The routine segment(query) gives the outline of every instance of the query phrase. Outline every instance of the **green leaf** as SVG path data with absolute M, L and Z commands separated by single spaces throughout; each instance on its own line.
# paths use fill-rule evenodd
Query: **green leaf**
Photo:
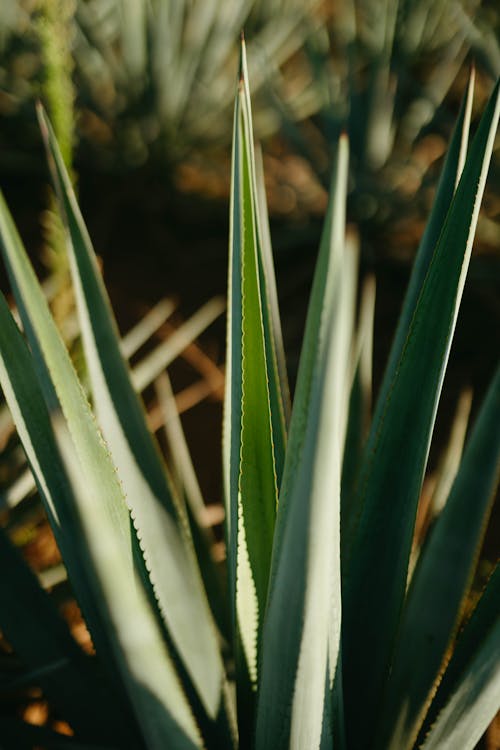
M 224 467 L 228 526 L 228 564 L 234 623 L 237 634 L 237 666 L 239 685 L 239 707 L 241 719 L 250 720 L 252 695 L 257 678 L 262 622 L 267 596 L 277 498 L 277 474 L 273 438 L 273 400 L 280 392 L 275 369 L 272 375 L 268 359 L 271 330 L 268 319 L 264 266 L 260 253 L 251 114 L 244 45 L 242 41 L 240 77 L 235 106 L 232 175 L 229 286 L 227 371 L 226 375 Z M 239 730 L 246 742 L 250 740 L 244 724 Z M 249 703 L 248 711 L 241 712 L 243 699 Z
M 263 301 L 263 321 L 266 346 L 266 363 L 268 370 L 274 450 L 275 454 L 278 487 L 280 486 L 284 463 L 286 447 L 286 435 L 290 419 L 291 403 L 278 300 L 265 188 L 262 152 L 259 147 L 255 155 L 256 205 L 257 209 L 259 275 Z
M 467 445 L 460 468 L 448 499 L 422 551 L 413 576 L 403 612 L 383 712 L 385 728 L 379 746 L 386 748 L 404 748 L 413 746 L 428 698 L 458 624 L 465 596 L 470 585 L 491 506 L 500 470 L 500 368 L 492 383 Z
M 437 469 L 437 480 L 431 498 L 429 511 L 432 519 L 437 518 L 445 506 L 454 481 L 460 466 L 468 426 L 473 394 L 471 389 L 465 389 L 461 394 L 458 402 L 449 440 Z
M 471 253 L 472 245 L 498 121 L 499 101 L 497 84 L 483 115 L 418 297 L 404 346 L 378 421 L 374 423 L 366 448 L 357 491 L 360 516 L 345 564 L 343 652 L 345 660 L 344 686 L 347 722 L 351 732 L 350 742 L 359 745 L 370 743 L 390 660 L 406 587 L 408 564 L 416 512 L 440 393 Z
M 119 335 L 93 250 L 53 133 L 43 112 L 39 107 L 39 119 L 51 159 L 58 195 L 67 230 L 71 272 L 76 292 L 78 310 L 94 404 L 99 422 L 120 477 L 125 495 L 141 542 L 141 548 L 160 611 L 174 645 L 183 661 L 209 716 L 215 718 L 221 707 L 223 668 L 214 626 L 194 554 L 183 509 L 175 501 L 158 448 L 147 427 L 143 406 L 131 383 L 127 365 L 120 351 Z
M 152 308 L 136 325 L 125 334 L 120 343 L 121 352 L 125 358 L 130 359 L 162 325 L 175 308 L 174 302 L 168 299 L 163 299 Z M 26 498 L 35 488 L 35 482 L 31 473 L 27 468 L 0 496 L 0 509 L 8 508 L 12 509 Z M 63 321 L 59 321 L 60 329 L 67 346 L 73 344 L 79 334 L 79 326 L 76 314 L 70 314 Z M 157 362 L 150 362 L 150 367 L 145 366 L 146 362 L 142 360 L 136 368 L 136 377 L 150 386 L 150 374 Z M 8 408 L 4 406 L 0 411 L 0 443 L 2 439 L 2 424 L 8 430 L 13 423 Z M 45 282 L 42 286 L 48 303 L 54 297 L 53 283 Z M 169 352 L 173 356 L 177 347 L 182 346 L 182 342 L 177 338 Z M 49 276 L 49 281 L 53 282 L 54 278 Z M 176 334 L 184 327 L 180 326 Z M 186 324 L 192 322 L 191 318 Z
M 428 750 L 453 750 L 457 748 L 473 750 L 500 708 L 500 663 L 498 656 L 500 649 L 500 620 L 498 603 L 500 599 L 500 565 L 497 565 L 471 618 L 461 634 L 451 661 L 444 675 L 419 738 L 418 746 Z
M 62 509 L 69 514 L 56 533 L 65 539 L 61 549 L 71 575 L 71 564 L 75 573 L 72 580 L 96 644 L 103 643 L 100 653 L 123 682 L 149 746 L 162 748 L 167 743 L 184 750 L 198 745 L 198 732 L 170 660 L 155 614 L 149 605 L 144 589 L 138 584 L 135 559 L 136 539 L 115 469 L 89 407 L 11 218 L 0 193 L 0 236 L 4 256 L 25 331 L 29 337 L 33 358 L 29 354 L 4 302 L 0 306 L 0 381 L 25 450 L 55 527 L 59 525 L 58 514 Z
M 448 149 L 428 221 L 417 251 L 416 256 L 390 353 L 387 362 L 382 383 L 376 401 L 372 432 L 375 432 L 383 417 L 384 406 L 402 354 L 420 293 L 427 273 L 465 162 L 467 151 L 475 78 L 474 69 L 472 69 L 466 94 L 465 94 Z
M 347 164 L 347 139 L 341 141 L 327 224 L 329 232 L 323 239 L 310 305 L 294 405 L 292 411 L 289 448 L 296 448 L 294 453 L 287 453 L 278 517 L 279 543 L 273 550 L 273 573 L 264 628 L 261 679 L 259 691 L 256 736 L 256 748 L 321 748 L 329 736 L 330 692 L 333 686 L 339 646 L 341 609 L 340 594 L 340 473 L 345 421 L 345 398 L 348 391 L 349 357 L 354 318 L 354 297 L 357 284 L 357 254 L 344 241 Z M 295 460 L 295 465 L 288 467 L 288 460 Z
M 163 415 L 165 434 L 173 468 L 172 473 L 179 486 L 179 491 L 186 499 L 186 505 L 193 541 L 211 608 L 222 636 L 229 643 L 231 639 L 230 633 L 229 612 L 225 596 L 227 592 L 222 580 L 222 571 L 215 568 L 212 555 L 212 550 L 216 542 L 215 533 L 207 518 L 207 507 L 204 502 L 178 411 L 169 377 L 166 371 L 156 379 L 156 388 L 158 399 Z
M 275 531 L 273 551 L 273 577 L 276 564 L 280 557 L 282 534 L 287 522 L 288 500 L 293 489 L 300 464 L 307 424 L 315 368 L 324 356 L 323 350 L 326 338 L 325 328 L 322 324 L 323 309 L 331 309 L 333 303 L 330 298 L 332 294 L 334 273 L 329 267 L 333 264 L 337 270 L 344 251 L 345 237 L 345 209 L 347 193 L 348 143 L 344 135 L 339 142 L 336 164 L 333 174 L 328 207 L 323 229 L 308 310 L 293 404 L 283 477 L 280 492 L 278 521 Z
M 372 395 L 372 370 L 375 303 L 375 280 L 373 276 L 368 276 L 363 284 L 357 333 L 354 347 L 353 366 L 354 376 L 350 392 L 347 425 L 343 456 L 341 501 L 342 505 L 341 515 L 342 525 L 342 548 L 348 545 L 347 529 L 350 525 L 349 520 L 355 512 L 353 493 L 362 458 L 362 454 L 370 423 Z

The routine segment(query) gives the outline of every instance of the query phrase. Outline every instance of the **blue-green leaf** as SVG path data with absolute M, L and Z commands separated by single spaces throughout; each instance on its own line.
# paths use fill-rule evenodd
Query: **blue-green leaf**
M 53 133 L 41 108 L 39 116 L 52 164 L 61 207 L 67 230 L 71 272 L 76 291 L 78 310 L 94 404 L 101 427 L 120 477 L 125 495 L 138 532 L 149 575 L 161 613 L 173 642 L 183 661 L 208 714 L 213 718 L 218 714 L 222 701 L 223 668 L 215 631 L 182 509 L 175 501 L 158 448 L 147 428 L 143 406 L 132 385 L 127 365 L 120 351 L 118 331 L 98 268 L 95 256 Z
M 357 281 L 357 259 L 355 250 L 345 244 L 345 203 L 347 172 L 347 139 L 340 142 L 338 162 L 328 215 L 328 233 L 324 236 L 311 301 L 291 421 L 289 451 L 287 455 L 278 516 L 279 533 L 273 551 L 273 574 L 264 628 L 261 682 L 259 688 L 256 740 L 257 748 L 322 748 L 330 735 L 330 695 L 336 670 L 339 645 L 341 609 L 340 594 L 340 476 L 345 420 L 345 401 L 348 390 L 350 346 L 354 320 L 354 298 Z
M 0 240 L 20 314 L 31 345 L 30 355 L 4 301 L 0 305 L 0 381 L 29 461 L 43 495 L 57 536 L 62 540 L 62 553 L 76 574 L 72 578 L 94 639 L 104 645 L 100 652 L 118 682 L 123 683 L 147 742 L 154 748 L 170 743 L 181 750 L 199 746 L 199 733 L 173 667 L 155 614 L 137 577 L 135 554 L 137 541 L 115 469 L 86 399 L 3 199 L 0 193 Z M 64 525 L 58 518 L 63 509 L 66 515 Z
M 459 638 L 454 653 L 437 691 L 418 741 L 418 746 L 430 750 L 456 750 L 472 750 L 475 746 L 500 708 L 500 617 L 498 603 L 500 599 L 500 565 L 497 565 L 489 580 L 480 600 Z
M 446 653 L 458 625 L 464 599 L 471 581 L 500 471 L 500 368 L 492 383 L 466 447 L 460 468 L 445 506 L 430 533 L 430 537 L 423 548 L 413 575 L 403 612 L 383 711 L 385 730 L 379 747 L 401 748 L 412 747 L 432 688 L 437 678 Z
M 376 418 L 366 448 L 358 485 L 356 501 L 359 515 L 344 564 L 344 628 L 343 632 L 344 680 L 347 723 L 351 733 L 350 743 L 364 745 L 373 741 L 373 729 L 388 671 L 406 586 L 408 566 L 417 504 L 423 479 L 436 412 L 463 289 L 498 121 L 499 104 L 498 83 L 485 110 L 418 296 L 404 345 L 378 420 Z
M 277 416 L 282 422 L 284 413 L 276 415 L 276 402 L 281 393 L 275 364 L 268 361 L 274 350 L 269 338 L 273 335 L 269 313 L 266 284 L 270 281 L 262 258 L 259 236 L 252 126 L 244 43 L 242 42 L 240 76 L 235 105 L 232 174 L 229 278 L 228 331 L 224 439 L 224 467 L 228 530 L 228 558 L 230 589 L 236 638 L 240 717 L 251 721 L 253 694 L 257 680 L 262 623 L 267 596 L 277 499 L 277 471 L 274 440 L 277 424 L 272 420 Z M 239 730 L 246 738 L 251 729 L 243 723 Z M 248 704 L 247 711 L 242 713 L 243 700 Z

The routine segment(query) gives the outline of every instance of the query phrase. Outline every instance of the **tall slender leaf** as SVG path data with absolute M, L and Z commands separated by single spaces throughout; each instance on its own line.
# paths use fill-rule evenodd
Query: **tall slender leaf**
M 64 551 L 78 566 L 78 572 L 84 576 L 82 586 L 84 596 L 92 602 L 95 620 L 108 648 L 100 650 L 113 663 L 130 697 L 145 736 L 152 747 L 163 747 L 167 741 L 180 750 L 197 746 L 198 732 L 170 661 L 157 620 L 136 577 L 134 553 L 136 538 L 115 469 L 49 311 L 5 204 L 0 195 L 0 233 L 2 248 L 18 307 L 33 353 L 31 360 L 5 304 L 0 305 L 2 340 L 2 386 L 27 455 L 56 523 L 58 506 L 69 508 L 68 523 L 60 527 L 67 539 Z M 47 462 L 42 467 L 41 456 Z
M 290 419 L 291 405 L 287 369 L 284 348 L 273 259 L 263 168 L 262 152 L 260 148 L 255 151 L 256 200 L 258 212 L 260 280 L 264 293 L 263 318 L 266 342 L 266 362 L 270 372 L 268 377 L 270 386 L 271 414 L 273 421 L 273 433 L 279 486 L 283 469 L 286 444 L 286 433 Z
M 338 266 L 344 250 L 345 236 L 345 208 L 347 195 L 348 145 L 346 136 L 342 136 L 339 142 L 336 163 L 333 173 L 329 201 L 322 234 L 307 316 L 291 419 L 287 449 L 286 460 L 280 492 L 278 522 L 276 526 L 273 547 L 273 559 L 272 578 L 279 559 L 283 532 L 288 511 L 288 499 L 292 491 L 300 464 L 309 412 L 312 385 L 316 363 L 322 359 L 322 350 L 325 345 L 325 329 L 322 325 L 323 310 L 331 307 L 332 281 L 333 272 L 328 270 L 331 264 Z
M 342 481 L 342 544 L 344 548 L 349 542 L 347 532 L 349 520 L 356 513 L 353 494 L 369 427 L 371 415 L 373 340 L 375 305 L 375 279 L 370 275 L 364 282 L 361 299 L 358 328 L 353 353 L 353 377 L 349 398 L 348 417 L 343 454 Z
M 334 213 L 340 224 L 334 230 L 330 219 L 330 234 L 323 242 L 319 264 L 324 276 L 316 278 L 308 318 L 308 327 L 301 362 L 295 403 L 292 412 L 289 447 L 296 445 L 293 483 L 285 484 L 287 467 L 280 497 L 278 522 L 281 526 L 279 544 L 273 550 L 273 575 L 265 621 L 261 683 L 259 689 L 256 742 L 258 747 L 289 748 L 321 748 L 330 736 L 330 694 L 336 669 L 340 632 L 340 469 L 345 416 L 344 406 L 348 379 L 350 344 L 354 319 L 354 294 L 357 278 L 356 252 L 346 252 L 343 239 L 347 161 L 347 142 L 344 137 L 340 146 L 337 185 L 329 212 L 330 218 Z M 296 416 L 296 404 L 305 411 Z
M 497 565 L 472 616 L 461 634 L 451 661 L 444 675 L 419 738 L 419 745 L 428 750 L 451 750 L 459 747 L 465 750 L 472 750 L 500 708 L 500 618 L 498 604 L 500 597 L 500 565 Z
M 209 715 L 214 719 L 221 705 L 223 669 L 214 627 L 184 519 L 180 518 L 157 446 L 148 430 L 142 405 L 131 383 L 127 365 L 120 351 L 118 332 L 92 247 L 53 133 L 43 111 L 39 109 L 40 122 L 51 157 L 58 194 L 67 229 L 71 271 L 77 295 L 78 309 L 94 403 L 99 421 L 119 474 L 141 541 L 141 547 L 161 613 L 173 642 L 186 666 Z
M 240 736 L 244 748 L 250 742 L 253 696 L 257 682 L 262 623 L 267 595 L 277 498 L 277 474 L 274 450 L 268 355 L 269 351 L 268 339 L 272 333 L 264 321 L 268 313 L 259 237 L 254 165 L 252 125 L 244 42 L 242 40 L 239 84 L 235 103 L 232 180 L 228 329 L 228 363 L 225 420 L 225 465 L 228 514 L 230 582 L 236 635 L 239 715 L 241 719 Z M 272 387 L 273 394 L 280 394 L 277 379 Z
M 460 468 L 449 497 L 422 551 L 413 576 L 403 612 L 383 714 L 386 727 L 380 743 L 380 747 L 400 748 L 411 747 L 418 732 L 418 724 L 458 622 L 464 598 L 470 584 L 500 471 L 500 368 L 492 383 L 466 448 Z
M 385 369 L 383 380 L 378 393 L 373 422 L 372 433 L 375 433 L 382 419 L 384 407 L 404 346 L 420 293 L 457 185 L 464 166 L 467 151 L 475 78 L 475 72 L 472 68 L 466 93 L 463 98 L 460 110 L 448 149 L 429 218 L 417 252 L 414 265 L 389 356 Z
M 380 421 L 372 428 L 358 485 L 360 520 L 345 563 L 344 598 L 345 628 L 343 632 L 346 714 L 353 745 L 369 742 L 388 670 L 406 585 L 408 565 L 417 504 L 425 469 L 436 412 L 470 257 L 475 230 L 498 121 L 500 103 L 497 84 L 487 106 L 476 134 L 419 295 L 403 349 L 386 398 Z M 419 399 L 415 399 L 415 383 L 418 383 Z

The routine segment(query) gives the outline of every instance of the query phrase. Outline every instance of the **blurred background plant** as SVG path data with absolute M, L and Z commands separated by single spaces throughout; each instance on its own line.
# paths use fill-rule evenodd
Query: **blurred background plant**
M 41 96 L 55 124 L 56 131 L 79 176 L 80 199 L 98 248 L 108 263 L 114 263 L 111 238 L 120 238 L 120 263 L 125 264 L 140 240 L 128 218 L 134 205 L 134 225 L 148 225 L 152 243 L 167 242 L 178 261 L 179 273 L 169 267 L 177 292 L 190 264 L 172 236 L 172 216 L 192 227 L 189 203 L 194 195 L 202 204 L 197 212 L 202 247 L 193 252 L 202 264 L 200 274 L 212 293 L 222 293 L 232 95 L 239 29 L 246 27 L 256 135 L 263 140 L 266 181 L 279 273 L 288 277 L 282 286 L 285 295 L 305 297 L 314 259 L 303 248 L 316 242 L 325 205 L 333 142 L 344 127 L 350 134 L 352 148 L 349 219 L 359 224 L 364 262 L 375 265 L 389 260 L 407 270 L 430 207 L 440 166 L 472 58 L 477 64 L 475 119 L 500 68 L 497 35 L 500 17 L 497 5 L 489 0 L 356 1 L 284 0 L 190 1 L 128 0 L 11 0 L 0 8 L 0 164 L 8 197 L 21 203 L 26 190 L 32 191 L 30 205 L 45 208 L 40 186 L 45 183 L 33 102 Z M 483 259 L 473 265 L 472 276 L 490 277 L 498 271 L 488 260 L 498 243 L 498 198 L 491 187 L 499 182 L 499 150 L 493 157 L 492 176 L 480 218 L 476 251 Z M 21 223 L 40 245 L 38 223 L 32 211 L 23 222 L 21 205 Z
M 436 173 L 432 167 L 445 150 L 448 139 L 451 113 L 467 77 L 467 61 L 475 60 L 479 71 L 480 101 L 484 100 L 491 85 L 500 73 L 500 50 L 497 39 L 499 13 L 494 4 L 466 1 L 452 2 L 448 0 L 408 2 L 386 0 L 382 3 L 360 1 L 334 3 L 331 17 L 309 37 L 305 46 L 313 79 L 322 92 L 320 110 L 302 127 L 293 127 L 293 114 L 286 119 L 290 136 L 302 153 L 306 153 L 325 186 L 329 180 L 331 146 L 343 128 L 351 135 L 354 179 L 349 215 L 361 226 L 365 241 L 373 247 L 372 232 L 383 233 L 388 224 L 397 238 L 397 252 L 409 255 L 431 202 Z M 480 237 L 491 244 L 499 238 L 489 218 L 483 215 Z M 495 169 L 498 177 L 498 158 Z
M 31 102 L 39 93 L 44 80 L 54 79 L 53 56 L 72 52 L 64 71 L 68 77 L 74 67 L 80 132 L 85 144 L 90 143 L 96 162 L 108 167 L 138 166 L 151 158 L 160 158 L 164 165 L 177 161 L 195 146 L 210 146 L 229 143 L 233 85 L 233 72 L 237 59 L 237 39 L 244 26 L 252 54 L 257 127 L 260 136 L 273 132 L 280 126 L 280 117 L 272 101 L 269 89 L 274 73 L 301 48 L 305 40 L 321 21 L 316 0 L 273 0 L 267 3 L 260 0 L 161 2 L 157 0 L 15 0 L 2 6 L 0 21 L 2 112 L 12 123 L 25 121 L 26 128 L 35 122 Z M 294 113 L 302 118 L 318 108 L 317 91 L 311 89 L 309 79 L 296 77 L 293 87 Z M 58 115 L 69 120 L 69 112 L 62 98 L 58 104 Z

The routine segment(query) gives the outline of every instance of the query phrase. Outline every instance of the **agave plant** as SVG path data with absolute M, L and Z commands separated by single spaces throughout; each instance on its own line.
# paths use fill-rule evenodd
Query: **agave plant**
M 497 566 L 470 618 L 464 624 L 463 611 L 498 476 L 500 452 L 500 371 L 496 374 L 470 434 L 449 493 L 409 575 L 414 524 L 442 384 L 462 293 L 499 115 L 499 86 L 494 89 L 471 145 L 467 150 L 472 85 L 464 99 L 371 420 L 368 389 L 374 288 L 367 284 L 356 328 L 357 257 L 355 236 L 345 231 L 348 137 L 340 138 L 294 396 L 290 404 L 260 163 L 254 153 L 247 69 L 243 47 L 234 116 L 223 469 L 226 510 L 227 594 L 224 598 L 195 506 L 187 502 L 187 471 L 173 484 L 147 428 L 142 407 L 120 350 L 116 327 L 91 245 L 53 133 L 42 110 L 39 115 L 62 211 L 86 355 L 92 407 L 73 369 L 4 201 L 0 205 L 0 234 L 3 253 L 23 327 L 22 334 L 3 298 L 0 304 L 0 380 L 96 649 L 95 657 L 80 653 L 46 595 L 3 534 L 0 538 L 1 561 L 10 574 L 0 578 L 0 625 L 25 665 L 15 683 L 4 676 L 2 688 L 38 683 L 67 719 L 74 737 L 0 716 L 1 733 L 13 747 L 160 748 L 298 748 L 474 748 L 499 706 L 500 572 Z

